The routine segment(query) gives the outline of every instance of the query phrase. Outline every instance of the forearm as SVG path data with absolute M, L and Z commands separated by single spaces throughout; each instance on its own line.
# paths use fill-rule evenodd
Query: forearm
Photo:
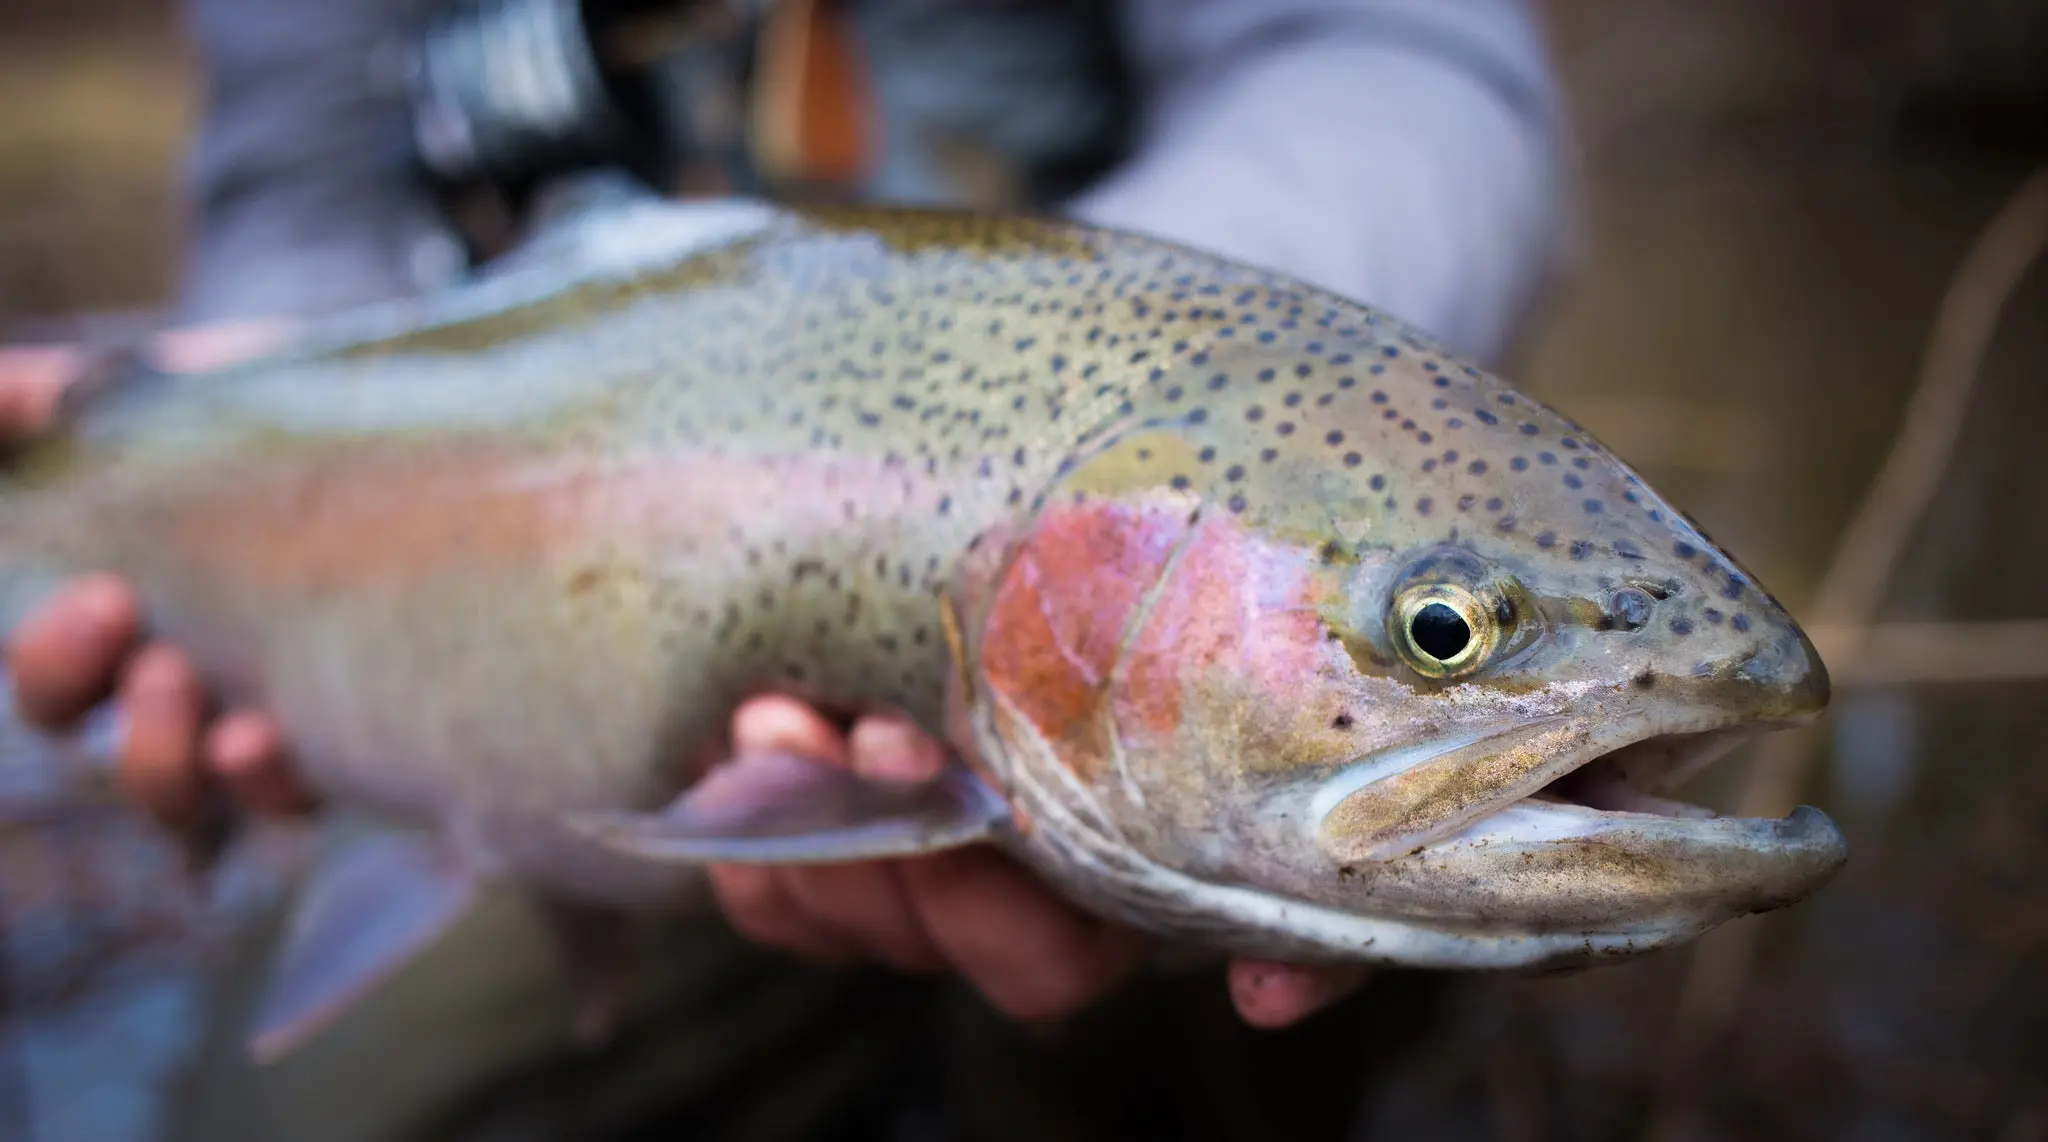
M 405 175 L 408 112 L 400 85 L 377 74 L 378 51 L 402 42 L 439 0 L 187 0 L 189 27 L 206 69 L 206 101 L 189 173 L 190 229 L 179 317 L 191 321 L 329 311 L 425 288 L 456 267 L 456 251 L 424 186 Z
M 1482 360 L 1495 361 L 1507 350 L 1544 284 L 1556 273 L 1570 246 L 1564 144 L 1542 45 L 1526 5 L 1511 0 L 1139 0 L 1127 5 L 1126 25 L 1149 111 L 1136 157 L 1070 206 L 1077 216 L 1184 242 L 1288 273 L 1395 313 Z

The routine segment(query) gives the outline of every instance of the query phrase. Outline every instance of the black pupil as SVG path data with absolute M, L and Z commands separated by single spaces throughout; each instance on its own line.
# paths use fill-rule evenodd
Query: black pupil
M 1472 632 L 1466 621 L 1455 609 L 1441 602 L 1432 602 L 1419 610 L 1411 618 L 1410 633 L 1415 645 L 1426 654 L 1440 661 L 1450 660 L 1463 651 L 1471 640 Z

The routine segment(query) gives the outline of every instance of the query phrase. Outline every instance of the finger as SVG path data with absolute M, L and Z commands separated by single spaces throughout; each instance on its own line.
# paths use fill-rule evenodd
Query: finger
M 1312 967 L 1241 957 L 1231 962 L 1228 975 L 1231 998 L 1242 1018 L 1256 1028 L 1277 1029 L 1291 1025 L 1353 993 L 1366 980 L 1367 968 L 1351 966 Z
M 945 748 L 908 719 L 897 715 L 872 715 L 857 722 L 850 735 L 849 746 L 853 769 L 862 776 L 879 781 L 922 782 L 938 777 L 949 760 Z
M 896 861 L 872 861 L 853 864 L 811 866 L 787 869 L 781 880 L 795 906 L 814 923 L 892 967 L 908 973 L 932 972 L 945 967 L 946 961 L 928 935 L 897 872 Z
M 732 722 L 733 745 L 736 753 L 763 752 L 783 752 L 836 764 L 845 764 L 847 760 L 847 740 L 821 715 L 805 703 L 783 695 L 767 695 L 748 700 L 735 711 Z
M 179 829 L 196 821 L 203 808 L 202 772 L 197 757 L 204 697 L 195 671 L 180 653 L 164 645 L 146 647 L 134 660 L 123 679 L 120 696 L 125 716 L 125 730 L 119 774 L 123 788 L 170 828 Z
M 20 626 L 8 647 L 8 669 L 14 681 L 17 704 L 30 720 L 49 728 L 68 725 L 106 696 L 112 687 L 122 656 L 129 650 L 140 627 L 140 607 L 132 591 L 116 577 L 95 574 L 73 581 L 47 605 Z
M 902 878 L 926 930 L 943 955 L 999 1010 L 1022 1021 L 1060 1020 L 1079 1011 L 1125 978 L 1137 963 L 1145 942 L 1132 931 L 1100 921 L 1057 897 L 1025 869 L 994 849 L 969 848 L 900 863 Z
M 219 368 L 269 352 L 285 343 L 296 323 L 286 319 L 261 319 L 252 321 L 224 322 L 164 332 L 154 338 L 150 354 L 158 368 L 175 372 L 193 372 Z
M 747 940 L 815 962 L 834 966 L 852 962 L 858 957 L 851 943 L 808 919 L 797 907 L 788 890 L 782 870 L 750 865 L 712 865 L 708 871 L 711 885 L 728 920 Z
M 85 356 L 72 346 L 27 346 L 0 349 L 0 442 L 27 436 L 47 426 L 54 416 L 62 391 L 82 373 L 85 367 Z
M 209 769 L 240 802 L 257 811 L 279 816 L 300 814 L 310 811 L 316 803 L 292 770 L 280 730 L 268 715 L 255 711 L 234 711 L 219 719 L 207 733 L 203 752 Z

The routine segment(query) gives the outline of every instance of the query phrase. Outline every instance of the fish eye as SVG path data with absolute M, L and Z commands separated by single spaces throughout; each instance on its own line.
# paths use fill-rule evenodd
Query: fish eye
M 1496 616 L 1502 609 L 1512 616 L 1513 609 L 1489 606 L 1467 588 L 1448 583 L 1412 587 L 1398 594 L 1391 615 L 1391 639 L 1405 661 L 1415 670 L 1431 678 L 1453 678 L 1467 675 L 1485 663 L 1500 640 L 1502 625 Z

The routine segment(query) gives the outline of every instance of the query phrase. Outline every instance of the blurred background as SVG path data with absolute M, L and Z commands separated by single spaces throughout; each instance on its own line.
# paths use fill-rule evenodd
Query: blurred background
M 1960 352 L 1945 384 L 1966 401 L 1915 400 L 1939 314 L 1973 246 L 2048 151 L 2048 5 L 2014 0 L 1548 0 L 1545 13 L 1579 148 L 1583 253 L 1509 375 L 1592 430 L 1745 561 L 1822 639 L 1838 681 L 1836 707 L 1821 732 L 1717 767 L 1688 796 L 1726 807 L 1791 795 L 1825 808 L 1850 835 L 1853 863 L 1834 885 L 1802 907 L 1728 927 L 1693 948 L 1571 978 L 1445 981 L 1422 1009 L 1379 1014 L 1384 1050 L 1331 1097 L 1352 1107 L 1351 1138 L 2048 1140 L 2048 639 L 2048 463 L 2048 267 L 2025 272 L 2023 251 L 1981 251 L 1993 284 L 1950 301 L 1951 321 L 1993 329 L 1980 361 Z M 222 932 L 275 891 L 261 858 L 208 904 L 177 893 L 178 857 L 128 814 L 83 812 L 0 828 L 0 1138 L 40 1141 L 153 1139 L 209 998 L 200 969 Z M 152 327 L 175 287 L 182 211 L 178 180 L 200 95 L 174 6 L 164 0 L 10 0 L 0 8 L 0 341 L 119 340 Z M 1898 563 L 1868 607 L 1827 591 L 1830 568 L 1901 432 L 1961 410 L 1935 470 L 1901 481 L 1932 495 L 1923 515 L 1907 513 Z M 1859 644 L 1868 621 L 1891 633 Z

